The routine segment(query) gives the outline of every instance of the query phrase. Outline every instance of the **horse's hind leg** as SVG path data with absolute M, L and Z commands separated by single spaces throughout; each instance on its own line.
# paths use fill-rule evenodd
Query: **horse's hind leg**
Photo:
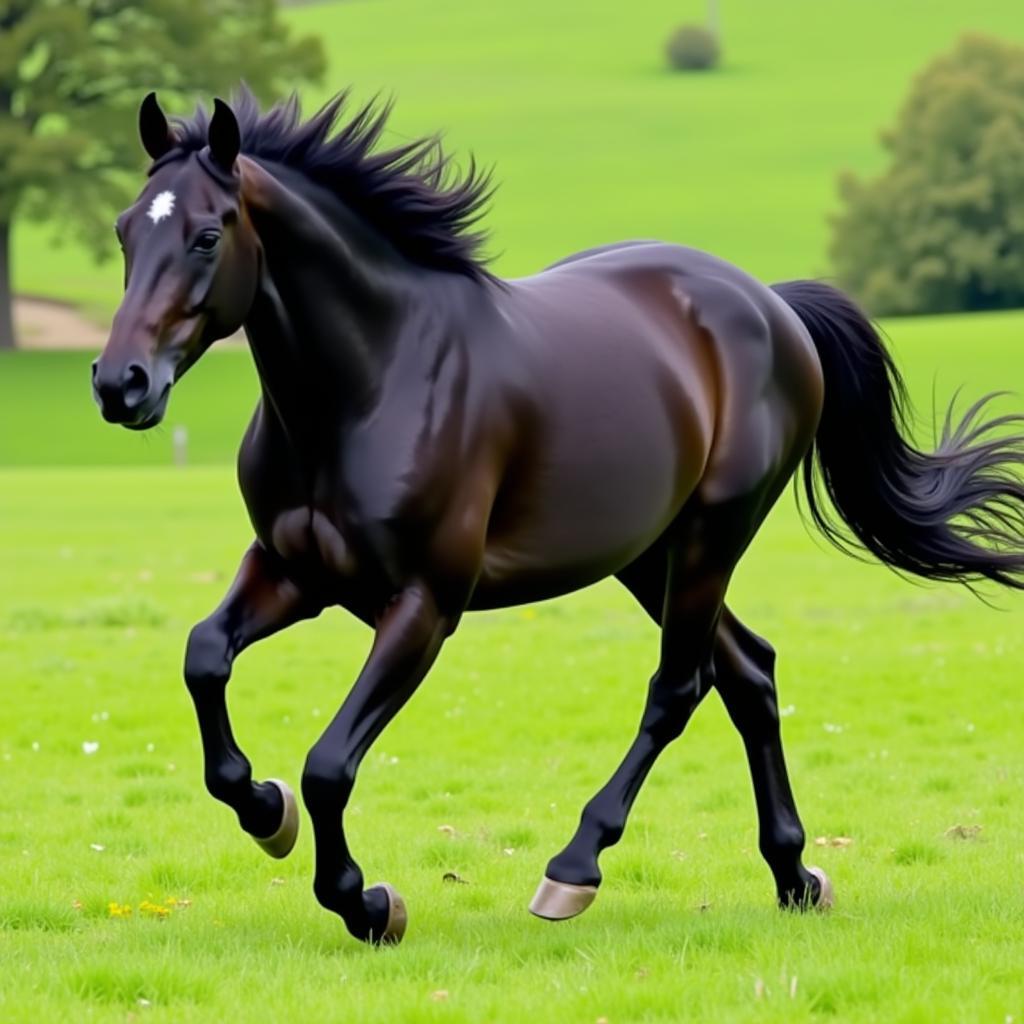
M 620 840 L 634 799 L 660 752 L 681 733 L 706 691 L 717 622 L 733 568 L 759 521 L 756 503 L 736 502 L 686 511 L 673 528 L 668 548 L 663 597 L 661 655 L 659 667 L 651 681 L 638 735 L 612 778 L 584 808 L 577 831 L 567 847 L 549 862 L 546 875 L 529 909 L 536 914 L 549 919 L 562 919 L 580 913 L 592 902 L 601 879 L 598 861 L 601 851 Z M 657 566 L 649 566 L 650 578 L 655 578 Z M 640 590 L 643 580 L 632 581 Z M 649 596 L 644 606 L 653 604 Z
M 784 906 L 830 906 L 832 901 L 831 884 L 820 868 L 805 868 L 801 860 L 805 838 L 788 777 L 782 746 L 774 673 L 775 654 L 770 645 L 745 627 L 726 607 L 719 622 L 714 653 L 714 681 L 729 714 L 744 742 L 750 767 L 759 822 L 760 849 L 775 878 L 779 902 Z
M 279 571 L 270 555 L 257 543 L 245 555 L 233 585 L 219 607 L 191 630 L 186 649 L 184 676 L 196 710 L 204 754 L 206 786 L 212 795 L 234 809 L 244 830 L 250 833 L 269 855 L 282 858 L 293 848 L 298 828 L 297 802 L 290 788 L 276 780 L 254 784 L 250 763 L 235 742 L 226 705 L 226 689 L 234 660 L 247 646 L 297 621 L 318 614 L 321 609 L 305 600 L 296 587 Z

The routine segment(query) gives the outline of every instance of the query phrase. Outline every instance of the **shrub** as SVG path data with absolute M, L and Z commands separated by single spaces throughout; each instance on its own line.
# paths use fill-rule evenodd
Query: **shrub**
M 864 180 L 846 172 L 838 182 L 843 211 L 833 219 L 831 255 L 838 279 L 876 315 L 994 309 L 1024 306 L 1024 48 L 984 36 L 966 36 L 952 52 L 934 61 L 915 79 L 893 127 L 881 137 L 889 156 L 889 166 L 877 177 Z
M 710 70 L 718 64 L 720 57 L 720 49 L 717 36 L 708 29 L 698 25 L 683 25 L 673 32 L 666 45 L 666 52 L 669 63 L 675 70 Z

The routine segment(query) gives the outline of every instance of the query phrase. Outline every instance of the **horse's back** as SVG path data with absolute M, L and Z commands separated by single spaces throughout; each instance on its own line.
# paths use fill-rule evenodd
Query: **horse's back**
M 573 589 L 619 570 L 660 537 L 690 501 L 724 501 L 758 488 L 772 471 L 792 472 L 793 451 L 809 443 L 816 415 L 795 411 L 793 390 L 805 389 L 815 366 L 801 354 L 803 342 L 787 309 L 770 290 L 722 260 L 682 247 L 653 243 L 637 243 L 584 253 L 531 278 L 511 283 L 506 309 L 510 330 L 507 342 L 529 368 L 529 413 L 505 486 L 499 490 L 481 583 L 480 604 L 500 603 L 519 586 L 525 599 Z M 780 357 L 790 369 L 779 374 Z
M 753 488 L 774 470 L 788 474 L 811 442 L 824 395 L 820 364 L 813 342 L 797 315 L 772 289 L 728 261 L 696 249 L 657 242 L 637 241 L 588 250 L 553 266 L 552 271 L 590 273 L 609 282 L 631 301 L 649 308 L 672 303 L 683 313 L 687 329 L 678 331 L 673 341 L 685 349 L 699 348 L 713 366 L 711 396 L 715 420 L 715 435 L 701 484 L 702 496 L 711 500 L 727 500 Z

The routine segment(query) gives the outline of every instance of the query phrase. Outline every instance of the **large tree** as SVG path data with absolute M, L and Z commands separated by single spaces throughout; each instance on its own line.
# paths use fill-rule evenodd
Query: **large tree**
M 876 315 L 1024 307 L 1024 47 L 977 35 L 964 37 L 952 52 L 934 61 L 915 79 L 894 126 L 881 137 L 890 158 L 886 170 L 868 181 L 846 174 L 839 182 L 845 209 L 834 221 L 832 256 L 839 277 Z
M 145 93 L 156 88 L 171 104 L 188 102 L 197 96 L 228 92 L 242 78 L 265 101 L 287 86 L 322 76 L 325 60 L 319 38 L 294 38 L 279 16 L 276 0 L 27 0 L 0 0 L 0 349 L 15 345 L 11 314 L 10 227 L 15 217 L 54 221 L 65 238 L 70 232 L 100 257 L 111 250 L 111 211 L 125 202 L 142 159 L 135 128 L 138 104 Z

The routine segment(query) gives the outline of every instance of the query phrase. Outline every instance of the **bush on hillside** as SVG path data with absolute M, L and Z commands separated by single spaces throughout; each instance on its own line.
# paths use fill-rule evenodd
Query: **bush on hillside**
M 877 178 L 863 179 L 846 172 L 838 183 L 844 210 L 833 219 L 832 259 L 839 279 L 876 315 L 997 309 L 1024 306 L 1024 48 L 984 36 L 966 36 L 950 54 L 938 58 L 916 78 L 893 127 L 881 136 L 890 164 Z
M 720 46 L 716 35 L 708 29 L 698 25 L 683 25 L 675 30 L 669 38 L 666 45 L 666 52 L 669 63 L 675 70 L 708 70 L 717 66 L 720 58 Z

